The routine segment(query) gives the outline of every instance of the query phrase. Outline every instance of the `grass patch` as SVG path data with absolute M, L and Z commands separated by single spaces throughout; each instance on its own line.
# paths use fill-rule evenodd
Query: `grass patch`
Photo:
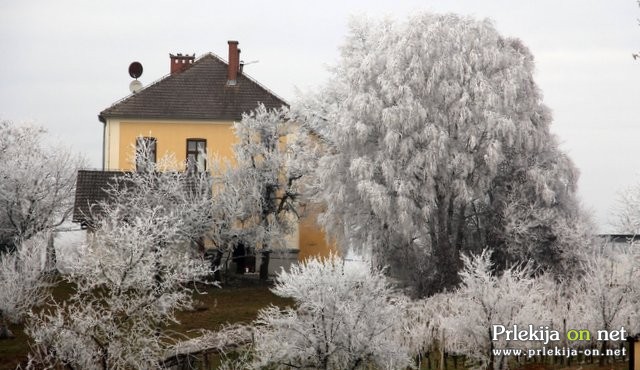
M 208 287 L 202 288 L 202 294 L 196 294 L 196 310 L 188 312 L 181 312 L 177 315 L 180 323 L 172 325 L 169 329 L 191 337 L 197 336 L 199 329 L 218 330 L 223 324 L 234 323 L 249 323 L 257 317 L 257 312 L 262 308 L 272 304 L 280 306 L 285 306 L 293 304 L 291 300 L 279 297 L 270 292 L 268 286 L 253 286 L 249 287 L 236 287 L 222 288 Z M 0 340 L 0 370 L 15 369 L 17 365 L 26 361 L 29 350 L 29 338 L 24 334 L 22 325 L 9 325 L 16 338 L 7 340 Z M 58 301 L 68 298 L 73 291 L 73 287 L 66 282 L 60 282 L 52 289 L 52 295 Z
M 207 287 L 204 295 L 196 295 L 196 310 L 189 312 L 180 312 L 177 317 L 181 324 L 170 326 L 171 329 L 188 335 L 200 329 L 218 330 L 222 325 L 233 323 L 249 323 L 255 319 L 259 310 L 271 304 L 282 306 L 292 305 L 294 301 L 277 296 L 270 292 L 267 286 L 253 286 L 251 287 L 221 288 Z
M 21 363 L 26 362 L 29 349 L 29 338 L 24 332 L 22 324 L 13 324 L 9 323 L 9 328 L 16 337 L 12 339 L 0 340 L 0 369 L 14 369 Z M 58 302 L 67 298 L 73 293 L 73 287 L 66 282 L 60 280 L 56 282 L 51 291 L 52 297 Z

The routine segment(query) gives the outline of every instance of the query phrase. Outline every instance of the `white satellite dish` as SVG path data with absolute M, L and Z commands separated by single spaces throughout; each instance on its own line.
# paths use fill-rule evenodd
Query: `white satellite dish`
M 131 93 L 136 93 L 140 91 L 143 87 L 142 83 L 138 80 L 134 80 L 130 83 L 129 88 Z

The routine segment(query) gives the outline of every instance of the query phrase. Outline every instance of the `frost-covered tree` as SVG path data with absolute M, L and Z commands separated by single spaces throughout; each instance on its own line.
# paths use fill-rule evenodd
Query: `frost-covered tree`
M 161 160 L 158 164 L 147 164 L 148 171 L 129 173 L 115 180 L 115 185 L 109 190 L 110 199 L 95 207 L 92 225 L 94 231 L 90 241 L 79 255 L 80 259 L 65 278 L 76 288 L 69 299 L 32 317 L 26 330 L 36 345 L 31 356 L 31 365 L 68 365 L 74 368 L 105 369 L 157 368 L 177 339 L 165 330 L 167 324 L 176 321 L 175 311 L 191 308 L 194 283 L 202 280 L 212 272 L 193 242 L 211 228 L 214 206 L 211 180 L 208 175 L 166 171 L 177 166 Z
M 0 127 L 0 252 L 15 248 L 17 242 L 28 239 L 39 233 L 60 226 L 68 217 L 72 209 L 75 186 L 76 170 L 83 163 L 80 158 L 71 154 L 67 149 L 44 144 L 45 130 L 35 126 L 18 126 L 6 121 L 1 121 Z
M 639 257 L 636 245 L 628 245 L 620 247 L 604 245 L 602 249 L 589 255 L 583 263 L 584 276 L 576 290 L 576 294 L 590 332 L 595 336 L 590 339 L 600 346 L 599 350 L 603 353 L 612 343 L 606 340 L 596 342 L 595 333 L 600 330 L 609 332 L 623 328 L 629 333 L 635 333 L 639 329 L 637 307 L 640 302 L 640 290 L 637 283 L 640 278 Z M 599 361 L 602 367 L 606 357 L 602 356 Z M 627 338 L 617 338 L 623 340 Z
M 256 323 L 255 351 L 256 367 L 266 366 L 276 369 L 310 368 L 317 369 L 351 369 L 386 368 L 401 369 L 411 364 L 411 356 L 407 346 L 397 338 L 402 337 L 407 306 L 406 298 L 394 291 L 381 271 L 373 271 L 365 264 L 346 264 L 338 257 L 332 256 L 324 260 L 310 259 L 300 265 L 292 266 L 291 271 L 280 273 L 272 290 L 276 295 L 294 298 L 295 307 L 282 309 L 273 306 L 260 311 Z
M 43 272 L 43 258 L 49 237 L 46 233 L 41 233 L 27 240 L 17 244 L 15 250 L 0 255 L 0 339 L 11 337 L 12 333 L 8 330 L 8 322 L 16 323 L 22 322 L 33 307 L 43 303 L 50 293 L 47 288 L 51 285 L 49 276 Z
M 343 248 L 367 246 L 382 264 L 389 264 L 391 273 L 414 285 L 418 294 L 427 294 L 457 284 L 461 252 L 480 252 L 487 244 L 496 249 L 495 257 L 501 269 L 513 261 L 532 258 L 545 267 L 553 267 L 562 262 L 573 238 L 574 226 L 581 220 L 574 196 L 577 172 L 569 159 L 559 150 L 549 128 L 551 116 L 533 79 L 534 58 L 521 41 L 500 36 L 491 23 L 453 15 L 435 15 L 423 13 L 411 17 L 405 22 L 356 20 L 342 51 L 342 56 L 322 96 L 304 100 L 305 117 L 317 127 L 329 149 L 319 163 L 317 183 L 318 198 L 326 204 L 326 211 L 320 221 Z M 521 240 L 531 240 L 526 247 Z
M 139 143 L 135 155 L 138 167 L 145 170 L 124 173 L 120 176 L 114 177 L 110 188 L 106 190 L 108 194 L 108 200 L 95 206 L 91 218 L 101 219 L 104 212 L 116 210 L 124 221 L 130 218 L 138 217 L 152 210 L 158 212 L 157 217 L 166 216 L 180 221 L 176 236 L 183 240 L 193 243 L 199 250 L 204 248 L 203 239 L 208 232 L 215 234 L 220 232 L 219 226 L 220 221 L 217 213 L 220 209 L 219 198 L 214 189 L 220 185 L 221 178 L 205 171 L 193 172 L 182 171 L 183 165 L 177 161 L 172 153 L 167 154 L 157 161 L 151 160 L 152 156 L 148 154 L 151 149 L 146 143 Z M 171 237 L 177 237 L 169 234 L 166 241 L 160 238 L 159 244 L 167 243 Z
M 453 294 L 447 292 L 436 294 L 424 299 L 412 300 L 409 305 L 407 316 L 405 320 L 407 327 L 403 337 L 399 339 L 417 359 L 417 365 L 420 369 L 422 362 L 425 357 L 430 361 L 439 357 L 440 361 L 444 360 L 445 353 L 456 353 L 456 342 L 448 340 L 449 335 L 445 324 L 449 318 L 455 316 L 459 306 L 453 298 Z
M 481 254 L 473 256 L 462 255 L 464 266 L 460 273 L 462 286 L 450 296 L 453 308 L 450 315 L 443 320 L 443 326 L 447 331 L 448 347 L 472 360 L 478 361 L 486 369 L 502 368 L 502 361 L 496 364 L 493 349 L 498 348 L 513 347 L 517 342 L 506 342 L 502 336 L 497 342 L 492 340 L 492 325 L 503 325 L 507 328 L 517 325 L 526 327 L 530 324 L 540 322 L 543 318 L 539 310 L 544 295 L 537 281 L 531 276 L 532 272 L 530 266 L 517 266 L 508 268 L 498 274 L 491 259 L 491 251 L 485 250 Z M 527 345 L 537 345 L 537 343 L 527 343 Z
M 255 111 L 244 115 L 240 122 L 235 123 L 234 127 L 238 142 L 234 147 L 235 163 L 225 170 L 223 197 L 231 210 L 228 214 L 237 220 L 237 233 L 244 244 L 262 254 L 260 270 L 260 277 L 266 280 L 268 272 L 269 254 L 274 249 L 286 247 L 286 237 L 291 234 L 298 219 L 299 203 L 302 197 L 300 188 L 303 177 L 310 171 L 311 162 L 309 158 L 311 152 L 303 149 L 308 138 L 302 128 L 292 121 L 287 108 L 269 111 L 261 103 Z
M 565 278 L 558 281 L 546 275 L 538 278 L 540 289 L 545 293 L 543 299 L 534 306 L 539 313 L 536 325 L 544 325 L 561 333 L 559 343 L 553 343 L 559 347 L 579 349 L 581 346 L 584 350 L 584 342 L 576 341 L 569 341 L 565 333 L 572 329 L 590 328 L 589 320 L 586 314 L 582 298 L 581 279 L 582 276 L 570 277 Z M 536 347 L 536 343 L 528 342 L 527 349 Z M 566 357 L 561 360 L 570 362 L 572 357 Z
M 490 202 L 483 206 L 485 210 L 486 234 L 478 234 L 483 242 L 495 248 L 494 259 L 499 269 L 523 261 L 532 260 L 548 271 L 562 278 L 568 272 L 577 273 L 584 250 L 589 249 L 596 241 L 592 231 L 595 227 L 588 214 L 583 211 L 576 196 L 577 171 L 567 156 L 558 149 L 555 137 L 549 137 L 537 148 L 522 152 L 517 156 L 521 163 L 514 163 L 514 155 L 509 155 L 502 167 L 489 192 Z
M 618 195 L 617 205 L 613 212 L 614 218 L 612 222 L 613 226 L 617 229 L 617 232 L 622 233 L 636 235 L 640 235 L 640 182 L 621 190 Z

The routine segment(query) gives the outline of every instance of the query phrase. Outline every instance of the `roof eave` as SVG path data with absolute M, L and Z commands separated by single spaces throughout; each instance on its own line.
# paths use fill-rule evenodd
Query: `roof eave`
M 223 122 L 230 121 L 239 121 L 243 118 L 240 116 L 236 117 L 226 116 L 222 116 L 214 118 L 204 115 L 200 116 L 170 115 L 102 115 L 98 115 L 100 122 L 106 123 L 107 120 L 135 120 L 139 121 L 141 120 L 154 121 L 158 120 L 171 121 L 207 121 L 219 121 Z

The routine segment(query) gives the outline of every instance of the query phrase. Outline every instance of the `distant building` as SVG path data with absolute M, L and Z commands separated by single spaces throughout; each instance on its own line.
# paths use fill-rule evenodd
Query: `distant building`
M 599 234 L 598 236 L 611 245 L 615 247 L 618 246 L 623 246 L 628 245 L 631 243 L 640 243 L 640 235 L 632 234 Z
M 244 74 L 237 41 L 228 41 L 228 63 L 210 52 L 196 59 L 194 55 L 170 54 L 170 74 L 156 82 L 126 97 L 101 112 L 98 117 L 103 124 L 103 171 L 80 171 L 73 220 L 80 223 L 86 222 L 87 207 L 106 196 L 102 190 L 114 173 L 136 170 L 136 162 L 132 157 L 135 147 L 143 143 L 152 148 L 152 159 L 157 159 L 168 153 L 173 153 L 177 161 L 183 161 L 187 167 L 204 165 L 203 150 L 231 159 L 233 155 L 232 146 L 237 140 L 233 131 L 233 123 L 240 120 L 243 114 L 255 109 L 260 102 L 270 109 L 288 105 L 285 101 L 250 77 Z M 298 235 L 294 236 L 291 248 L 298 250 L 300 259 L 313 255 L 327 255 L 330 250 L 321 231 L 315 224 L 314 217 L 310 216 L 299 221 Z

